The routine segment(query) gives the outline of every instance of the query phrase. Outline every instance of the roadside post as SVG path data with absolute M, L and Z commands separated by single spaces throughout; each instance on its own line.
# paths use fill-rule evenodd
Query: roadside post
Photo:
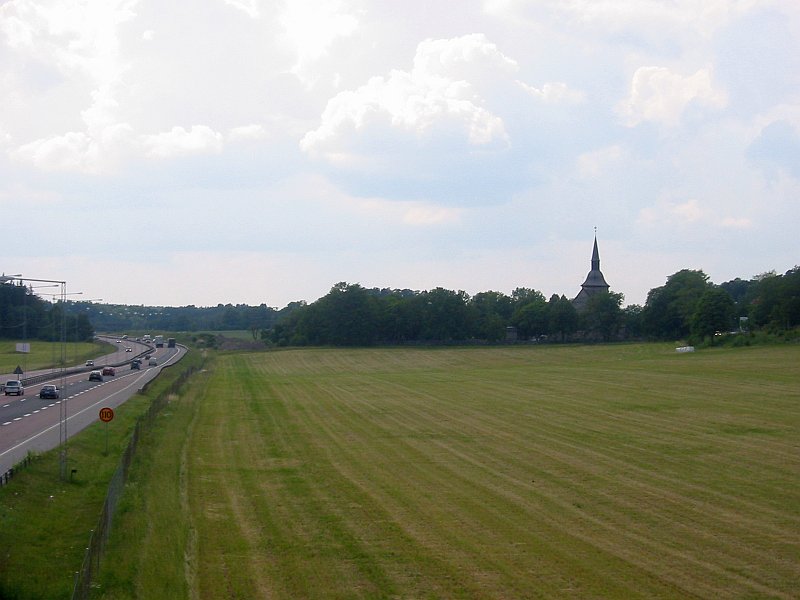
M 105 454 L 108 455 L 108 423 L 112 420 L 114 416 L 114 412 L 112 408 L 108 407 L 102 407 L 99 412 L 99 417 L 101 421 L 105 423 L 105 430 L 106 436 L 105 443 Z

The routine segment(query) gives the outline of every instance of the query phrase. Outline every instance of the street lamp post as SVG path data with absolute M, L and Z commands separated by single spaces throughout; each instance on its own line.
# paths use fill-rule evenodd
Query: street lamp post
M 66 480 L 67 464 L 67 398 L 63 397 L 59 403 L 59 436 L 60 458 L 60 475 L 62 480 Z M 4 283 L 11 279 L 16 279 L 23 281 L 50 284 L 56 284 L 60 286 L 61 290 L 60 294 L 62 303 L 66 303 L 67 285 L 66 281 L 23 277 L 18 275 L 12 277 L 3 275 L 0 279 L 0 282 Z M 61 384 L 62 390 L 65 386 L 66 374 L 65 368 L 66 358 L 66 320 L 62 313 L 61 332 Z

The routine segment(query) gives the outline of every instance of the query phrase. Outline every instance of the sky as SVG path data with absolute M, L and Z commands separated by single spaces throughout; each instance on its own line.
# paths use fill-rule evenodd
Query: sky
M 340 281 L 381 288 L 512 292 L 518 286 L 574 298 L 589 270 L 595 230 L 605 279 L 627 304 L 644 304 L 648 293 L 680 269 L 702 269 L 714 283 L 791 269 L 800 263 L 800 8 L 798 0 L 309 0 L 0 0 L 0 207 L 5 218 L 1 272 L 30 278 L 66 281 L 70 299 L 153 306 L 242 304 L 282 307 L 297 300 L 315 301 Z

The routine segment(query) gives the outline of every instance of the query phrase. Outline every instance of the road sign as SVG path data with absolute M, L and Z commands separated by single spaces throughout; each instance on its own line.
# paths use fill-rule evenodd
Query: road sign
M 21 367 L 18 365 L 14 371 L 14 374 L 20 375 L 24 373 Z
M 108 407 L 100 408 L 99 415 L 100 420 L 106 423 L 110 422 L 114 418 L 114 413 L 113 409 Z

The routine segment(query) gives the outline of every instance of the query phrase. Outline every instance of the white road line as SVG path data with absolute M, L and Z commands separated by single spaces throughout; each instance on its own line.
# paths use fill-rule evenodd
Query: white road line
M 77 412 L 73 415 L 67 417 L 67 423 L 72 419 L 80 415 L 89 410 L 96 410 L 98 406 L 105 403 L 111 398 L 135 385 L 149 374 L 149 369 L 143 372 L 136 373 L 133 382 L 122 390 L 115 392 L 109 396 Z M 0 452 L 0 456 L 7 454 L 58 427 L 62 424 L 60 423 L 39 432 L 31 437 L 4 451 Z M 161 365 L 162 368 L 172 363 L 180 355 L 177 352 Z M 21 420 L 19 417 L 13 420 Z M 60 403 L 61 399 L 55 403 Z

